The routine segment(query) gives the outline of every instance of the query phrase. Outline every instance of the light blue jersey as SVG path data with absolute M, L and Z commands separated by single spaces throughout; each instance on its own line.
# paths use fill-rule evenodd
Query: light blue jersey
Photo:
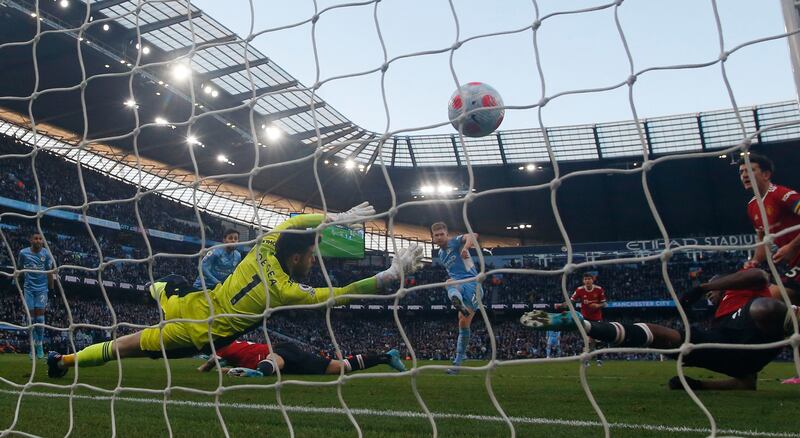
M 460 257 L 464 241 L 464 236 L 460 235 L 448 240 L 445 248 L 439 248 L 437 255 L 437 260 L 447 271 L 450 280 L 459 280 L 474 279 L 478 274 L 470 254 L 465 258 Z M 469 310 L 471 315 L 478 311 L 480 300 L 483 296 L 483 292 L 477 281 L 469 281 L 452 285 L 449 281 L 445 286 L 449 298 L 455 307 L 459 304 Z M 463 327 L 459 326 L 455 356 L 453 360 L 453 365 L 460 366 L 467 358 L 467 352 L 471 335 L 470 327 Z M 448 370 L 448 374 L 458 374 L 458 368 Z
M 446 268 L 450 279 L 457 280 L 470 279 L 477 276 L 477 270 L 470 255 L 465 260 L 461 256 L 461 252 L 463 244 L 463 236 L 459 235 L 449 240 L 446 248 L 440 248 L 437 255 L 438 262 Z M 479 306 L 478 301 L 478 293 L 483 299 L 483 291 L 476 282 L 467 282 L 458 284 L 450 284 L 446 286 L 447 293 L 449 298 L 457 297 L 463 304 L 466 307 L 473 311 L 477 311 Z
M 35 309 L 46 309 L 48 301 L 48 274 L 44 272 L 24 272 L 23 296 L 28 309 L 31 313 Z M 33 252 L 30 247 L 20 250 L 18 267 L 21 269 L 28 269 L 42 271 L 49 270 L 54 267 L 54 259 L 48 250 L 43 247 L 37 252 Z M 40 348 L 44 328 L 38 326 L 34 332 L 34 340 Z M 34 319 L 34 322 L 40 323 L 44 323 L 44 316 L 41 315 Z
M 241 261 L 242 257 L 240 252 L 236 250 L 228 252 L 226 248 L 219 247 L 212 250 L 207 253 L 202 262 L 202 270 L 207 288 L 212 289 L 218 284 L 224 282 L 226 278 L 230 275 Z M 200 289 L 202 288 L 201 278 L 198 276 L 192 287 Z
M 470 278 L 477 276 L 477 271 L 470 255 L 466 259 L 462 259 L 460 254 L 463 242 L 463 236 L 459 235 L 449 240 L 447 244 L 446 248 L 440 248 L 437 255 L 438 260 L 446 269 L 450 278 L 456 280 Z
M 560 342 L 561 332 L 555 331 L 546 331 L 547 342 L 545 351 L 547 359 L 554 356 L 552 355 L 561 356 L 561 349 Z
M 30 247 L 21 250 L 19 254 L 19 268 L 43 271 L 52 269 L 54 265 L 54 260 L 50 252 L 44 247 L 37 252 L 33 252 Z M 30 293 L 37 292 L 48 292 L 48 274 L 44 272 L 24 272 L 24 285 L 23 290 Z

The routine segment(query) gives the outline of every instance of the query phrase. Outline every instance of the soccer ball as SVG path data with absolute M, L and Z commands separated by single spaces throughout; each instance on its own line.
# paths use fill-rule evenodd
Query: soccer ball
M 503 102 L 498 92 L 489 85 L 479 82 L 471 82 L 462 86 L 452 94 L 448 107 L 448 116 L 454 128 L 460 132 L 463 124 L 463 135 L 471 137 L 480 137 L 488 135 L 499 127 L 504 117 L 504 109 L 498 107 L 503 107 Z M 455 120 L 461 115 L 478 108 L 494 108 L 474 112 L 467 115 L 465 119 Z

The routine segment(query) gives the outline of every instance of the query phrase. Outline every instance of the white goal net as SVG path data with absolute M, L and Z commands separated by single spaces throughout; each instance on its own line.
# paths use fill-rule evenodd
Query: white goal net
M 764 266 L 790 307 L 772 242 L 799 229 L 766 224 L 764 243 L 714 244 L 676 242 L 650 187 L 654 170 L 679 162 L 748 157 L 751 147 L 800 139 L 800 113 L 795 102 L 752 106 L 779 99 L 765 83 L 791 78 L 787 65 L 760 65 L 761 78 L 748 78 L 744 65 L 774 60 L 797 31 L 773 26 L 779 7 L 766 19 L 746 7 L 715 1 L 682 3 L 668 9 L 642 0 L 603 2 L 406 2 L 395 0 L 352 2 L 239 2 L 199 5 L 180 0 L 1 0 L 0 57 L 7 85 L 0 87 L 0 221 L 1 251 L 0 347 L 23 354 L 0 356 L 0 435 L 186 435 L 190 433 L 363 436 L 401 436 L 554 434 L 797 436 L 797 425 L 754 423 L 750 427 L 718 422 L 719 413 L 751 398 L 704 397 L 690 388 L 680 360 L 693 351 L 711 348 L 758 349 L 784 347 L 782 372 L 800 376 L 800 332 L 796 315 L 787 316 L 792 332 L 783 340 L 764 345 L 684 344 L 673 350 L 600 346 L 594 349 L 581 323 L 563 357 L 544 357 L 542 337 L 518 326 L 519 313 L 564 301 L 575 319 L 580 312 L 569 299 L 581 273 L 634 265 L 658 284 L 671 315 L 659 317 L 689 336 L 689 311 L 678 304 L 686 280 L 675 286 L 674 261 L 719 254 L 741 259 L 762 245 L 767 255 Z M 398 346 L 409 370 L 348 373 L 344 366 L 327 378 L 298 376 L 278 370 L 274 379 L 234 379 L 220 371 L 198 374 L 199 359 L 171 358 L 165 337 L 159 338 L 166 360 L 112 359 L 103 367 L 75 367 L 61 380 L 47 378 L 47 362 L 35 359 L 37 344 L 67 354 L 150 327 L 170 325 L 145 286 L 171 273 L 209 285 L 203 259 L 214 250 L 235 247 L 222 241 L 228 227 L 240 234 L 243 257 L 278 225 L 300 213 L 335 213 L 367 200 L 379 209 L 364 222 L 363 246 L 318 249 L 312 286 L 333 288 L 389 268 L 391 255 L 419 243 L 428 263 L 436 254 L 427 225 L 403 220 L 436 218 L 449 208 L 465 232 L 482 234 L 478 246 L 513 246 L 544 241 L 514 205 L 506 211 L 482 211 L 475 205 L 515 194 L 545 195 L 537 210 L 551 212 L 562 255 L 501 267 L 491 252 L 475 251 L 479 282 L 498 282 L 478 304 L 470 350 L 482 359 L 466 362 L 443 384 L 456 329 L 441 266 L 407 273 L 384 294 L 364 294 L 307 305 L 269 305 L 250 319 L 259 325 L 240 339 L 273 345 L 284 341 L 337 360 Z M 608 174 L 635 184 L 661 245 L 644 251 L 586 256 L 564 219 L 563 187 Z M 599 383 L 589 362 L 602 357 L 652 359 L 669 353 L 680 359 L 660 366 L 677 375 L 693 405 L 682 410 L 703 418 L 670 418 L 671 406 L 653 407 L 639 419 L 614 397 L 661 391 L 663 387 L 625 389 L 626 362 L 607 366 L 616 374 Z M 475 80 L 493 84 L 504 98 L 505 120 L 496 133 L 473 139 L 453 130 L 445 112 L 448 97 L 459 85 Z M 31 235 L 39 233 L 55 264 L 29 267 L 19 254 Z M 171 323 L 204 323 L 211 342 L 213 322 L 222 316 L 208 287 L 202 296 L 209 315 L 198 320 L 189 312 Z M 26 282 L 54 275 L 47 307 L 30 304 Z M 472 224 L 477 215 L 507 216 L 507 233 L 495 235 Z M 418 187 L 420 180 L 436 181 L 437 173 L 463 176 L 463 184 Z M 488 181 L 483 170 L 500 166 L 524 176 Z M 531 283 L 552 288 L 542 303 L 527 301 Z M 361 260 L 345 263 L 321 255 L 338 250 Z M 763 408 L 792 417 L 795 409 L 764 401 Z M 753 29 L 741 28 L 743 11 L 753 12 Z M 704 104 L 705 88 L 716 88 L 718 101 Z M 756 187 L 757 211 L 765 218 L 769 213 Z M 569 384 L 574 391 L 568 398 L 557 394 Z M 329 226 L 304 231 L 324 236 Z M 253 285 L 270 282 L 264 270 Z M 664 403 L 678 403 L 678 398 L 661 395 Z M 524 177 L 541 169 L 546 177 Z M 590 415 L 569 416 L 577 408 Z

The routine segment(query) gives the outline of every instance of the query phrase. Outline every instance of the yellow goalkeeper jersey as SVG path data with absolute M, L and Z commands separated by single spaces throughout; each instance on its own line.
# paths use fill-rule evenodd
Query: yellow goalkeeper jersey
M 261 324 L 262 318 L 256 315 L 262 315 L 266 309 L 289 305 L 312 304 L 324 302 L 331 296 L 337 297 L 348 294 L 369 294 L 377 291 L 377 282 L 375 277 L 364 279 L 339 288 L 315 288 L 293 281 L 283 269 L 275 256 L 275 246 L 281 235 L 280 230 L 314 228 L 323 222 L 324 214 L 306 214 L 292 217 L 276 227 L 253 248 L 225 281 L 208 292 L 214 315 L 228 314 L 233 316 L 218 317 L 213 320 L 211 331 L 215 339 L 233 337 Z M 204 293 L 201 291 L 188 294 L 181 299 L 180 308 L 181 318 L 204 319 L 211 315 L 211 309 Z M 192 341 L 198 349 L 209 343 L 207 323 L 192 324 Z

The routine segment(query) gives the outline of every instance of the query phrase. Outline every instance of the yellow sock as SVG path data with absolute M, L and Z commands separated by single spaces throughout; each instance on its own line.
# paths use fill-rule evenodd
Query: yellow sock
M 91 345 L 85 348 L 74 355 L 67 355 L 62 358 L 63 362 L 63 365 L 68 366 L 67 359 L 68 356 L 75 356 L 70 359 L 73 363 L 77 361 L 78 365 L 82 367 L 90 367 L 102 365 L 111 360 L 116 359 L 112 349 L 112 340 L 100 343 Z

